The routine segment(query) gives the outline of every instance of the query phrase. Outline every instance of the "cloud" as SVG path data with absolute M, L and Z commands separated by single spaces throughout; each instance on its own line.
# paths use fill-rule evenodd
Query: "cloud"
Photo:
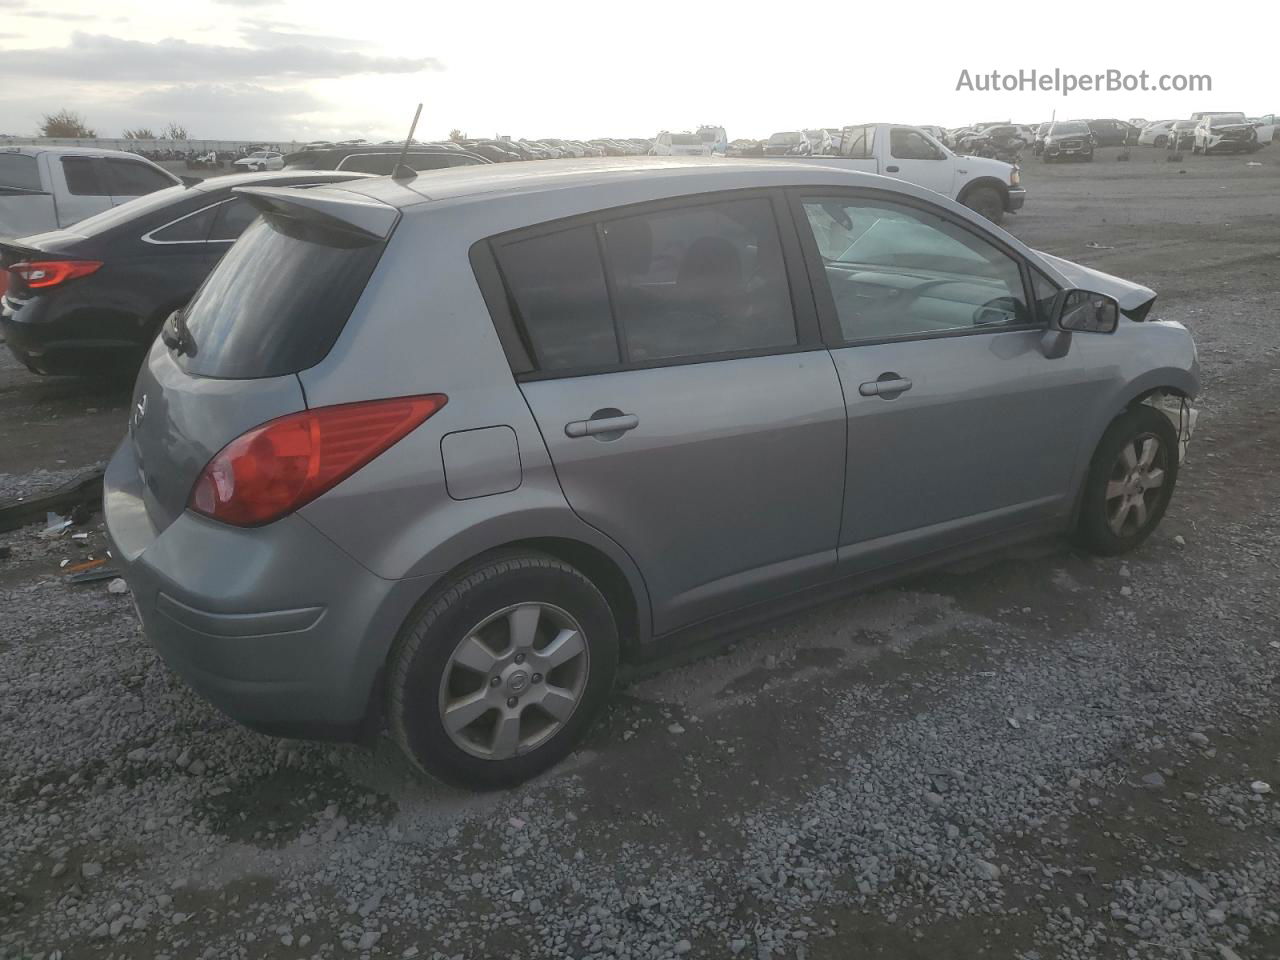
M 17 8 L 15 15 L 28 18 L 55 20 L 62 22 L 84 22 L 98 19 L 97 15 L 74 12 L 63 12 L 57 11 Z
M 216 3 L 230 6 L 243 7 L 258 7 L 277 4 L 280 0 L 215 0 Z
M 290 23 L 275 20 L 257 19 L 247 19 L 240 25 L 240 35 L 250 46 L 264 48 L 275 48 L 300 44 L 310 46 L 346 50 L 352 50 L 370 47 L 368 42 L 340 36 L 309 33 Z
M 9 50 L 0 59 L 0 76 L 42 77 L 115 83 L 150 83 L 161 77 L 173 83 L 242 82 L 270 78 L 323 79 L 365 74 L 405 74 L 444 68 L 438 59 L 378 56 L 320 48 L 299 43 L 263 48 L 217 46 L 170 38 L 152 43 L 123 39 L 106 35 L 75 32 L 66 47 Z
M 216 124 L 224 118 L 252 119 L 255 125 L 281 118 L 314 112 L 325 108 L 325 102 L 307 91 L 299 89 L 272 89 L 248 83 L 183 84 L 143 91 L 131 99 L 131 106 L 156 116 L 175 117 L 191 127 L 199 122 L 211 121 Z

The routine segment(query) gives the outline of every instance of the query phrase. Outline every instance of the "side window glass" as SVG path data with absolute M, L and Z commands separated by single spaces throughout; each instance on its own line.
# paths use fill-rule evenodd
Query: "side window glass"
M 170 243 L 201 243 L 207 240 L 217 213 L 217 207 L 209 207 L 186 216 L 150 233 L 150 239 L 157 242 Z
M 920 132 L 909 128 L 899 127 L 892 127 L 890 133 L 890 150 L 891 156 L 897 159 L 916 160 L 941 160 L 944 156 Z
M 523 327 L 539 370 L 548 371 L 606 367 L 618 364 L 620 358 L 594 226 L 583 226 L 498 246 L 496 254 L 519 322 Z
M 245 198 L 236 198 L 216 206 L 216 219 L 209 237 L 210 241 L 233 241 L 258 217 L 258 210 Z
M 613 284 L 618 325 L 630 362 L 643 362 L 662 359 L 703 357 L 796 345 L 797 336 L 778 231 L 771 205 L 766 199 L 747 199 L 664 210 L 607 222 L 603 227 L 607 265 Z
M 930 212 L 877 201 L 811 198 L 802 203 L 824 264 L 842 333 L 847 342 L 933 335 L 943 332 L 998 328 L 1032 322 L 1018 261 L 970 231 Z
M 344 158 L 338 165 L 338 169 L 385 176 L 390 174 L 395 166 L 396 156 L 389 154 L 356 154 Z M 412 157 L 407 162 L 415 169 L 424 169 Z
M 1052 281 L 1036 268 L 1032 267 L 1031 271 L 1033 292 L 1036 303 L 1036 313 L 1039 320 L 1046 323 L 1049 321 L 1054 301 L 1059 291 L 1059 287 Z
M 873 143 L 875 130 L 874 126 L 849 127 L 842 132 L 841 154 L 854 159 L 868 159 L 873 157 Z
M 100 161 L 95 158 L 67 156 L 60 160 L 69 191 L 73 196 L 111 196 L 110 191 L 100 175 Z
M 173 181 L 157 170 L 138 162 L 118 159 L 106 159 L 112 182 L 112 195 L 117 196 L 141 196 L 174 185 Z

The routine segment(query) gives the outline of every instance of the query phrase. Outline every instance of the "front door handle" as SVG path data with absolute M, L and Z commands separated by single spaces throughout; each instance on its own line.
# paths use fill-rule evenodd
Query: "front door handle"
M 599 411 L 587 420 L 567 423 L 564 428 L 566 436 L 573 438 L 593 436 L 606 440 L 616 439 L 624 433 L 637 427 L 640 419 L 635 415 L 625 414 L 615 410 L 607 411 Z
M 912 380 L 891 373 L 884 374 L 875 381 L 865 382 L 859 385 L 859 394 L 866 397 L 875 396 L 890 400 L 895 398 L 912 387 Z
M 899 167 L 896 165 L 891 165 L 886 167 L 886 172 L 891 173 L 895 173 L 899 172 Z

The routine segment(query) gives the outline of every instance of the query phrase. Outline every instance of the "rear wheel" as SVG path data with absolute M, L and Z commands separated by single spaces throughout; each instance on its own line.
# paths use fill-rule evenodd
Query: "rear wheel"
M 1153 144 L 1155 147 L 1160 148 L 1167 146 L 1168 142 L 1168 137 L 1163 135 L 1159 135 L 1154 138 Z
M 465 786 L 484 789 L 512 785 L 536 775 L 568 755 L 606 701 L 616 673 L 619 645 L 615 621 L 604 597 L 591 581 L 570 565 L 538 553 L 496 555 L 477 564 L 435 596 L 407 622 L 390 661 L 388 699 L 391 734 L 411 761 L 426 773 Z
M 1140 403 L 1113 421 L 1098 445 L 1087 476 L 1078 530 L 1082 544 L 1095 553 L 1112 556 L 1134 549 L 1144 541 L 1160 522 L 1172 497 L 1178 474 L 1178 435 L 1168 418 L 1156 409 Z
M 992 187 L 977 187 L 968 193 L 963 201 L 964 205 L 993 223 L 998 224 L 1002 222 L 1004 214 L 1004 203 L 1003 198 L 999 191 Z

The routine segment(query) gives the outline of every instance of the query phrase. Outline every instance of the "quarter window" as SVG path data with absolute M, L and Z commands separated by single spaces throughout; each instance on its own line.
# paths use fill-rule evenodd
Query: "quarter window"
M 216 209 L 217 215 L 209 237 L 210 241 L 232 241 L 239 237 L 244 231 L 257 217 L 259 212 L 247 199 L 235 198 L 219 205 Z
M 764 199 L 749 199 L 667 210 L 607 222 L 602 226 L 607 266 L 614 285 L 614 306 L 629 361 L 634 362 L 708 356 L 796 345 L 797 336 L 778 233 L 770 202 Z
M 546 371 L 614 366 L 620 359 L 594 225 L 588 225 L 502 245 L 496 254 L 515 307 L 530 342 L 537 368 Z
M 869 159 L 874 157 L 873 149 L 876 126 L 872 125 L 845 128 L 841 133 L 840 154 L 846 157 L 856 159 Z
M 110 191 L 100 175 L 100 162 L 97 158 L 68 156 L 61 158 L 61 162 L 69 193 L 76 196 L 111 196 Z
M 841 331 L 846 341 L 881 340 L 935 335 L 939 333 L 1001 328 L 1033 322 L 1018 261 L 975 234 L 933 213 L 879 201 L 811 198 L 802 203 L 823 261 Z
M 171 223 L 153 232 L 149 237 L 154 241 L 166 243 L 202 243 L 207 239 L 216 215 L 216 208 L 208 207 Z

